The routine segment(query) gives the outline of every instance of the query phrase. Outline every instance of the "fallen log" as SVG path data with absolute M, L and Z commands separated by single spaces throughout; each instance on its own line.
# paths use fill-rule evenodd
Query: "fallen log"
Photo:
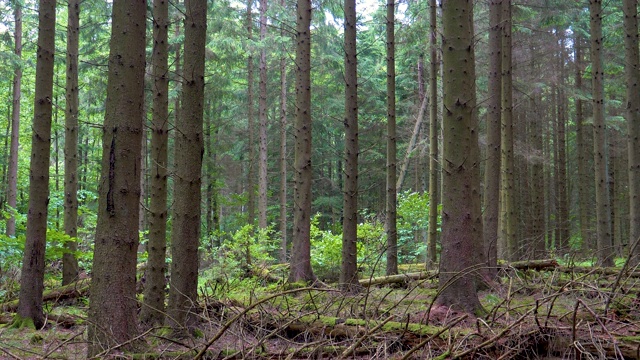
M 501 266 L 506 269 L 527 270 L 535 270 L 537 271 L 553 269 L 559 267 L 557 260 L 553 259 L 545 259 L 541 260 L 516 261 Z
M 43 302 L 58 301 L 78 297 L 87 294 L 90 286 L 90 278 L 82 279 L 75 282 L 58 288 L 45 291 L 43 295 Z M 18 300 L 17 299 L 0 304 L 0 310 L 4 312 L 15 312 L 18 306 Z
M 433 271 L 423 271 L 421 272 L 400 274 L 394 275 L 385 276 L 363 279 L 359 280 L 360 285 L 365 287 L 381 285 L 385 285 L 399 283 L 405 283 L 410 281 L 414 281 L 428 279 L 437 277 L 437 272 Z

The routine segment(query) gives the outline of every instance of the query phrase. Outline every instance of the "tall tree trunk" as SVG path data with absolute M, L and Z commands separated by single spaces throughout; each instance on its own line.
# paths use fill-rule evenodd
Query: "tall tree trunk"
M 477 252 L 481 247 L 482 231 L 479 162 L 478 129 L 476 109 L 475 62 L 473 28 L 473 2 L 447 0 L 442 3 L 443 25 L 443 86 L 444 92 L 443 105 L 445 110 L 443 116 L 444 144 L 443 148 L 442 249 L 439 280 L 440 294 L 437 300 L 438 304 L 476 314 L 482 307 L 478 299 L 474 268 L 479 267 Z
M 603 38 L 602 33 L 602 0 L 589 0 L 591 39 L 591 48 L 593 95 L 594 153 L 595 184 L 596 188 L 597 254 L 598 263 L 603 266 L 613 266 L 610 209 L 607 173 L 606 132 L 604 102 L 604 71 L 602 57 Z
M 281 87 L 280 100 L 280 200 L 280 219 L 279 224 L 281 236 L 281 242 L 280 261 L 284 264 L 287 260 L 287 157 L 287 92 L 287 58 L 283 55 L 280 60 L 280 83 Z M 280 4 L 283 9 L 285 6 L 285 1 L 281 0 Z M 284 37 L 285 33 L 283 28 L 280 35 Z
M 358 184 L 358 130 L 357 67 L 356 36 L 356 0 L 344 0 L 344 13 L 345 17 L 344 28 L 345 62 L 345 116 L 344 120 L 345 132 L 345 151 L 344 156 L 345 162 L 343 192 L 343 222 L 342 255 L 340 282 L 343 291 L 353 291 L 358 288 L 357 265 L 357 236 Z
M 258 216 L 258 226 L 263 229 L 267 227 L 267 167 L 268 163 L 267 158 L 267 72 L 266 45 L 265 43 L 267 31 L 267 0 L 260 0 L 260 39 L 261 45 L 259 67 L 259 166 Z
M 560 46 L 558 54 L 559 80 L 559 85 L 557 88 L 557 152 L 558 158 L 556 159 L 557 167 L 557 171 L 556 178 L 558 193 L 556 194 L 558 207 L 557 210 L 557 233 L 556 246 L 562 255 L 569 250 L 569 230 L 568 187 L 566 151 L 566 124 L 567 120 L 566 107 L 566 98 L 564 93 L 566 72 L 564 65 L 566 61 L 565 38 L 563 29 L 559 29 L 559 42 Z
M 73 238 L 77 237 L 78 202 L 77 198 L 78 184 L 77 173 L 78 165 L 78 59 L 79 23 L 79 0 L 68 0 L 67 51 L 66 100 L 65 127 L 65 151 L 64 192 L 65 196 L 64 229 L 66 234 Z M 62 284 L 66 285 L 78 278 L 78 262 L 75 256 L 78 244 L 74 241 L 65 242 L 66 251 L 63 257 L 63 275 Z
M 584 122 L 585 118 L 583 108 L 584 103 L 579 95 L 575 100 L 576 143 L 578 182 L 580 184 L 588 184 L 589 178 L 587 170 L 587 148 L 585 136 L 586 132 Z M 590 235 L 589 227 L 590 228 L 588 199 L 589 195 L 589 188 L 583 185 L 578 187 L 578 198 L 580 231 L 583 250 L 595 248 Z M 575 84 L 576 90 L 580 93 L 584 91 L 582 80 L 583 74 L 583 56 L 582 49 L 583 39 L 578 35 L 574 38 L 575 62 Z
M 294 127 L 295 142 L 294 179 L 294 214 L 292 251 L 291 255 L 289 280 L 293 282 L 302 281 L 308 282 L 317 280 L 311 268 L 310 257 L 310 233 L 312 168 L 311 159 L 312 134 L 311 129 L 312 124 L 311 113 L 311 84 L 310 73 L 311 39 L 310 28 L 312 9 L 310 0 L 297 0 L 296 49 L 296 115 Z
M 88 356 L 94 356 L 116 344 L 122 344 L 132 339 L 138 332 L 136 310 L 136 261 L 139 235 L 138 230 L 140 195 L 140 162 L 144 91 L 146 29 L 146 1 L 115 0 L 113 4 L 112 27 L 110 47 L 108 80 L 103 139 L 103 148 L 98 213 L 88 320 Z
M 627 106 L 628 142 L 628 163 L 630 214 L 629 213 L 630 223 L 629 246 L 640 240 L 640 63 L 638 45 L 638 23 L 637 0 L 623 0 L 626 57 L 625 76 L 627 83 Z M 640 263 L 640 246 L 636 246 L 631 265 L 635 266 Z
M 388 0 L 386 5 L 387 9 L 386 24 L 386 33 L 387 97 L 387 143 L 386 166 L 386 232 L 387 238 L 386 261 L 386 275 L 393 275 L 398 273 L 397 221 L 396 167 L 397 169 L 396 155 L 397 151 L 396 146 L 396 108 L 395 85 L 395 0 Z
M 504 246 L 498 241 L 500 192 L 501 129 L 501 112 L 502 86 L 501 82 L 502 64 L 502 24 L 501 20 L 502 10 L 502 0 L 491 0 L 489 3 L 490 19 L 489 42 L 489 65 L 488 88 L 489 98 L 487 102 L 487 152 L 484 173 L 484 192 L 483 202 L 484 206 L 483 219 L 483 236 L 488 263 L 488 270 L 489 276 L 495 276 L 497 272 L 497 262 L 498 254 L 504 254 Z
M 19 143 L 20 119 L 21 83 L 22 75 L 22 64 L 18 64 L 14 71 L 13 86 L 12 90 L 13 94 L 11 120 L 11 135 L 8 174 L 7 203 L 11 214 L 7 220 L 6 227 L 6 232 L 7 236 L 15 236 L 16 224 L 15 211 L 17 204 L 18 157 Z M 14 10 L 15 32 L 14 37 L 15 47 L 14 51 L 17 58 L 22 59 L 22 1 L 13 1 Z
M 168 106 L 169 100 L 168 77 L 169 73 L 168 58 L 168 28 L 169 24 L 168 9 L 168 2 L 164 0 L 153 0 L 153 52 L 152 56 L 153 94 L 150 176 L 151 191 L 149 209 L 149 237 L 147 249 L 148 254 L 147 267 L 145 272 L 146 278 L 144 293 L 144 304 L 141 308 L 140 318 L 142 322 L 150 324 L 162 324 L 164 320 L 165 304 L 166 243 L 167 207 L 168 125 L 169 117 Z
M 171 238 L 171 249 L 172 257 L 168 312 L 169 323 L 175 331 L 182 331 L 183 327 L 191 327 L 195 321 L 195 314 L 190 311 L 197 300 L 198 262 L 198 249 L 200 241 L 201 211 L 201 184 L 203 141 L 204 77 L 207 4 L 207 0 L 186 0 L 184 55 L 184 62 L 182 102 L 183 109 L 176 125 L 174 192 L 174 214 Z
M 515 166 L 513 148 L 513 107 L 512 90 L 511 25 L 511 0 L 502 0 L 502 21 L 503 25 L 502 34 L 502 95 L 501 118 L 501 196 L 500 210 L 501 216 L 500 227 L 500 237 L 505 247 L 506 252 L 503 256 L 510 261 L 518 260 L 518 244 L 515 234 L 517 223 L 515 207 Z
M 438 234 L 438 222 L 437 224 L 439 199 L 438 193 L 439 187 L 439 163 L 438 159 L 439 153 L 438 138 L 440 128 L 438 118 L 438 76 L 439 66 L 437 36 L 437 5 L 436 0 L 430 0 L 430 59 L 429 82 L 429 95 L 430 99 L 429 104 L 430 115 L 429 138 L 429 229 L 427 241 L 427 268 L 430 269 L 434 268 L 437 261 L 436 245 Z
M 34 103 L 34 113 L 30 172 L 29 203 L 27 219 L 26 241 L 23 255 L 18 308 L 17 312 L 16 321 L 24 321 L 31 322 L 38 329 L 44 325 L 44 316 L 42 308 L 42 294 L 43 290 L 49 189 L 49 172 L 51 137 L 55 36 L 56 0 L 40 0 L 39 7 L 38 43 Z
M 255 140 L 254 98 L 253 84 L 254 82 L 254 63 L 252 45 L 251 43 L 247 60 L 247 109 L 248 133 L 248 171 L 247 190 L 248 194 L 247 205 L 248 224 L 254 224 L 255 220 L 255 207 L 256 203 L 255 198 L 256 191 L 255 186 L 256 177 L 255 170 Z M 247 0 L 247 34 L 250 44 L 253 40 L 253 14 L 252 12 L 253 0 Z

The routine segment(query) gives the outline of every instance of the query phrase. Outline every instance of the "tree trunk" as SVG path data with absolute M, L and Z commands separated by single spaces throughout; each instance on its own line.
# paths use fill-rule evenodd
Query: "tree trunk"
M 504 247 L 498 242 L 500 191 L 501 132 L 501 111 L 502 87 L 501 83 L 502 63 L 502 25 L 501 21 L 502 9 L 502 0 L 491 0 L 489 4 L 490 8 L 489 53 L 489 65 L 488 88 L 489 98 L 487 102 L 487 152 L 484 173 L 484 189 L 483 236 L 487 257 L 490 276 L 495 276 L 497 272 L 497 260 L 498 254 L 504 254 Z
M 140 196 L 140 163 L 144 92 L 146 29 L 146 1 L 115 0 L 113 4 L 112 31 L 110 44 L 109 67 L 103 138 L 103 149 L 97 223 L 88 319 L 88 355 L 93 356 L 116 344 L 122 344 L 134 338 L 138 331 L 136 316 L 136 261 L 139 238 L 138 228 Z
M 345 116 L 344 120 L 345 132 L 345 151 L 344 156 L 345 162 L 343 192 L 343 222 L 342 255 L 340 282 L 343 291 L 354 291 L 359 287 L 357 273 L 357 225 L 358 205 L 357 201 L 358 195 L 358 123 L 357 76 L 356 27 L 356 0 L 345 0 L 344 5 L 345 20 L 344 25 L 345 61 Z
M 596 195 L 596 216 L 597 228 L 596 232 L 597 246 L 597 255 L 598 263 L 603 266 L 613 266 L 610 208 L 607 173 L 606 134 L 604 103 L 604 71 L 602 59 L 602 48 L 603 44 L 601 0 L 589 0 L 591 39 L 591 47 L 593 95 L 594 155 L 594 160 Z
M 443 121 L 444 136 L 443 149 L 442 250 L 440 265 L 440 297 L 436 300 L 438 304 L 473 313 L 481 309 L 481 305 L 478 299 L 474 267 L 479 267 L 477 252 L 481 247 L 482 231 L 480 196 L 478 129 L 476 109 L 475 62 L 473 28 L 473 1 L 444 1 L 442 5 L 443 19 L 443 85 L 444 93 L 443 104 L 444 108 Z
M 311 65 L 310 61 L 311 51 L 310 43 L 311 39 L 310 28 L 312 8 L 310 0 L 297 0 L 297 19 L 296 32 L 297 36 L 296 53 L 296 115 L 294 127 L 295 140 L 294 179 L 294 215 L 292 252 L 290 262 L 290 274 L 288 279 L 292 282 L 303 281 L 307 282 L 317 280 L 311 268 L 310 257 L 310 232 L 312 171 L 311 156 L 312 135 L 311 128 L 312 124 L 311 113 L 311 82 L 310 75 Z
M 583 101 L 579 95 L 575 101 L 576 142 L 577 160 L 578 183 L 584 185 L 578 186 L 578 198 L 580 231 L 583 250 L 594 248 L 590 234 L 589 208 L 588 204 L 589 188 L 583 184 L 589 184 L 589 178 L 587 168 L 587 149 L 585 135 L 586 134 L 584 122 L 585 118 L 583 110 Z M 575 53 L 574 55 L 576 68 L 575 77 L 575 84 L 576 90 L 581 94 L 584 90 L 582 81 L 583 73 L 583 57 L 582 48 L 583 40 L 578 34 L 574 39 L 574 45 Z
M 281 242 L 280 261 L 284 264 L 287 260 L 287 156 L 287 68 L 287 58 L 283 56 L 280 60 L 280 83 L 281 87 L 280 100 L 280 200 L 280 223 Z M 280 5 L 284 9 L 285 5 L 285 1 L 281 0 Z M 281 31 L 281 36 L 284 37 L 285 33 L 284 28 Z
M 49 189 L 49 174 L 52 110 L 55 37 L 55 0 L 40 0 L 39 10 L 38 44 L 36 69 L 34 113 L 30 173 L 29 196 L 29 209 L 27 217 L 26 241 L 23 256 L 19 297 L 19 303 L 16 320 L 32 322 L 39 330 L 44 324 L 44 316 L 42 308 L 42 294 L 43 290 Z
M 171 249 L 172 256 L 168 312 L 169 323 L 175 331 L 181 332 L 184 327 L 192 327 L 196 314 L 189 312 L 197 302 L 198 260 L 198 249 L 200 241 L 201 211 L 201 182 L 203 142 L 204 76 L 207 0 L 186 0 L 184 55 L 183 90 L 182 94 L 183 108 L 176 126 L 174 192 L 174 212 Z
M 386 261 L 386 275 L 393 275 L 398 273 L 397 221 L 397 207 L 396 174 L 397 163 L 396 156 L 397 151 L 396 144 L 396 107 L 395 84 L 395 0 L 388 0 L 386 5 L 387 9 L 386 26 L 386 34 L 387 96 L 387 138 L 386 171 L 386 232 L 387 238 Z
M 22 75 L 22 64 L 15 66 L 12 93 L 13 91 L 11 122 L 11 135 L 8 174 L 7 203 L 10 214 L 6 224 L 6 234 L 11 237 L 15 236 L 16 224 L 15 212 L 17 204 L 18 157 L 19 145 L 20 119 L 21 83 Z M 14 37 L 16 58 L 21 60 L 22 56 L 22 1 L 13 1 L 14 8 L 15 32 Z
M 566 148 L 566 128 L 567 116 L 566 111 L 565 82 L 566 72 L 564 64 L 566 63 L 565 36 L 563 35 L 564 29 L 559 29 L 560 36 L 559 43 L 560 47 L 558 52 L 559 82 L 557 89 L 558 98 L 557 99 L 557 157 L 556 161 L 557 165 L 557 171 L 556 178 L 558 193 L 556 194 L 558 207 L 557 210 L 557 232 L 556 247 L 562 255 L 569 251 L 569 229 L 570 225 L 569 220 L 568 197 L 567 159 Z
M 439 153 L 438 138 L 440 128 L 438 118 L 438 73 L 439 69 L 438 58 L 437 29 L 437 5 L 435 0 L 430 0 L 430 60 L 429 83 L 429 93 L 430 99 L 429 103 L 430 115 L 429 140 L 429 228 L 427 242 L 427 269 L 434 269 L 437 261 L 436 245 L 438 236 L 438 206 L 440 202 L 438 194 L 439 186 L 439 164 L 438 159 Z
M 258 226 L 264 230 L 267 226 L 267 194 L 268 190 L 267 177 L 267 168 L 268 164 L 267 157 L 267 68 L 266 51 L 267 17 L 267 0 L 260 0 L 260 39 L 261 45 L 259 67 L 259 120 L 260 124 L 259 129 L 259 175 L 258 208 Z
M 168 104 L 168 77 L 169 73 L 168 60 L 168 3 L 164 0 L 153 0 L 153 40 L 152 68 L 154 82 L 152 119 L 150 184 L 151 188 L 149 211 L 149 237 L 147 249 L 148 254 L 147 267 L 145 272 L 146 280 L 144 291 L 144 303 L 141 309 L 140 317 L 141 321 L 150 324 L 162 324 L 164 320 L 165 304 L 166 242 L 167 209 L 168 123 L 169 119 Z
M 640 88 L 640 62 L 638 46 L 638 25 L 637 0 L 623 0 L 626 57 L 625 76 L 627 83 L 627 105 L 628 143 L 628 164 L 630 212 L 629 216 L 630 220 L 629 247 L 640 238 Z M 640 262 L 640 246 L 636 246 L 631 262 L 631 266 L 637 266 Z
M 253 50 L 250 48 L 248 53 L 247 64 L 247 109 L 248 133 L 248 171 L 247 190 L 248 194 L 247 205 L 248 224 L 254 224 L 255 220 L 255 207 L 256 203 L 255 198 L 256 191 L 255 186 L 255 150 L 254 99 L 253 85 L 254 81 L 254 69 Z M 252 12 L 253 0 L 247 0 L 247 36 L 250 43 L 253 41 L 253 16 Z M 251 43 L 250 47 L 254 46 Z

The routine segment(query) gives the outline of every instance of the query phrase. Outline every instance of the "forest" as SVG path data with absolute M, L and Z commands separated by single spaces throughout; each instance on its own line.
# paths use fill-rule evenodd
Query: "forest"
M 475 0 L 169 0 L 0 0 L 0 199 L 0 359 L 640 359 L 640 57 L 637 0 Z

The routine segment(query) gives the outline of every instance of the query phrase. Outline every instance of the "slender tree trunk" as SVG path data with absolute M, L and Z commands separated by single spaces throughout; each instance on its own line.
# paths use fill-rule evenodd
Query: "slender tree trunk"
M 267 0 L 260 0 L 260 37 L 261 45 L 259 67 L 259 165 L 258 218 L 259 227 L 263 229 L 267 227 L 267 167 L 268 163 L 267 158 L 267 74 L 266 45 L 265 43 L 267 31 Z
M 171 238 L 171 251 L 172 255 L 171 274 L 168 309 L 168 321 L 175 331 L 182 331 L 183 327 L 191 327 L 195 321 L 195 314 L 191 312 L 197 300 L 198 262 L 198 249 L 200 241 L 201 211 L 201 184 L 203 141 L 204 75 L 207 4 L 207 0 L 186 0 L 184 55 L 183 90 L 182 95 L 183 109 L 176 125 L 174 192 L 174 214 Z
M 308 282 L 317 280 L 311 268 L 310 257 L 310 241 L 311 193 L 312 172 L 311 155 L 312 135 L 311 128 L 312 124 L 311 113 L 311 84 L 310 73 L 311 39 L 310 28 L 312 9 L 311 0 L 297 0 L 297 16 L 296 33 L 297 37 L 296 52 L 296 115 L 294 127 L 295 140 L 294 181 L 294 196 L 293 203 L 294 209 L 293 240 L 290 264 L 290 271 L 289 280 L 293 282 L 302 281 Z
M 589 0 L 591 39 L 591 49 L 593 93 L 593 105 L 594 145 L 594 161 L 596 192 L 597 250 L 598 263 L 603 266 L 613 266 L 610 209 L 607 173 L 606 134 L 606 127 L 604 119 L 605 112 L 604 107 L 604 71 L 602 57 L 603 38 L 602 33 L 602 0 Z
M 21 84 L 22 74 L 22 64 L 19 64 L 14 71 L 13 86 L 12 90 L 13 94 L 11 121 L 11 135 L 8 174 L 7 203 L 11 214 L 7 220 L 6 227 L 6 232 L 7 236 L 15 236 L 16 224 L 15 211 L 17 204 L 18 155 L 19 145 L 20 117 Z M 21 60 L 22 56 L 22 1 L 15 0 L 13 3 L 14 8 L 15 34 L 14 33 L 15 49 L 14 51 L 17 58 Z
M 543 258 L 546 252 L 545 245 L 545 197 L 544 156 L 543 156 L 531 165 L 532 203 L 531 234 L 533 238 L 532 250 L 534 259 Z M 539 109 L 540 99 L 540 95 L 534 95 L 531 101 L 531 109 L 535 120 L 532 121 L 531 142 L 532 148 L 540 154 L 544 154 L 543 133 L 543 123 L 541 120 L 541 112 Z M 531 71 L 535 71 L 534 67 Z
M 280 83 L 281 87 L 280 100 L 280 200 L 280 222 L 281 244 L 280 261 L 284 264 L 287 260 L 287 155 L 287 68 L 287 60 L 285 56 L 280 57 Z M 280 4 L 283 9 L 285 6 L 285 1 L 281 0 Z M 285 34 L 283 28 L 280 35 L 284 38 Z
M 357 265 L 357 215 L 358 205 L 357 201 L 358 195 L 358 112 L 357 89 L 357 63 L 356 40 L 356 0 L 345 0 L 344 7 L 345 21 L 344 25 L 345 63 L 345 116 L 344 120 L 345 132 L 345 152 L 344 156 L 345 162 L 345 178 L 343 186 L 343 227 L 342 250 L 342 262 L 340 278 L 341 287 L 345 291 L 353 291 L 358 288 Z
M 66 103 L 65 126 L 65 169 L 64 174 L 65 196 L 64 229 L 66 234 L 73 238 L 77 236 L 78 203 L 77 199 L 78 183 L 77 179 L 78 163 L 78 52 L 79 26 L 79 0 L 68 0 L 67 50 Z M 75 241 L 65 242 L 66 252 L 63 256 L 63 275 L 62 284 L 66 285 L 77 279 L 78 273 L 78 263 L 74 253 L 78 249 Z
M 247 62 L 247 109 L 248 133 L 248 173 L 247 190 L 248 194 L 247 205 L 248 224 L 254 224 L 255 220 L 255 207 L 256 203 L 255 198 L 256 191 L 255 186 L 256 177 L 255 170 L 255 144 L 254 94 L 253 88 L 254 78 L 254 65 L 253 52 L 250 48 L 248 55 Z M 247 0 L 247 34 L 250 44 L 253 40 L 253 14 L 252 12 L 253 0 Z
M 114 0 L 113 7 L 106 106 L 103 139 L 103 149 L 98 214 L 88 321 L 88 355 L 93 356 L 116 344 L 122 344 L 134 338 L 138 331 L 136 317 L 136 261 L 139 235 L 138 230 L 140 195 L 140 163 L 144 92 L 146 29 L 146 0 Z
M 476 271 L 480 265 L 477 251 L 481 249 L 482 227 L 480 196 L 479 154 L 478 139 L 478 126 L 476 110 L 475 62 L 473 28 L 473 2 L 447 0 L 442 3 L 443 25 L 443 87 L 444 91 L 443 106 L 445 110 L 443 116 L 444 141 L 443 152 L 443 167 L 442 252 L 440 264 L 440 295 L 436 300 L 437 304 L 451 307 L 471 313 L 477 313 L 481 308 L 477 293 Z
M 587 171 L 587 149 L 585 135 L 586 134 L 584 121 L 585 119 L 583 108 L 584 101 L 578 96 L 575 101 L 576 142 L 577 160 L 578 184 L 587 184 L 589 177 Z M 592 240 L 590 236 L 589 225 L 589 211 L 588 206 L 589 188 L 583 185 L 578 187 L 578 201 L 579 211 L 580 231 L 583 251 L 584 250 L 593 248 Z M 583 74 L 583 61 L 582 48 L 583 40 L 578 34 L 574 39 L 574 47 L 575 53 L 574 55 L 576 68 L 575 77 L 575 87 L 578 92 L 584 92 L 582 80 Z
M 153 88 L 153 101 L 151 146 L 150 179 L 151 192 L 149 208 L 149 237 L 147 249 L 148 255 L 146 273 L 146 282 L 144 292 L 144 303 L 141 308 L 140 317 L 142 322 L 150 324 L 162 324 L 164 320 L 165 304 L 166 243 L 167 219 L 168 139 L 168 124 L 169 116 L 168 107 L 169 99 L 168 78 L 169 74 L 168 57 L 168 28 L 169 24 L 168 9 L 168 2 L 164 0 L 153 0 L 153 52 L 152 56 Z
M 489 96 L 487 103 L 487 151 L 484 175 L 484 188 L 483 237 L 488 260 L 489 276 L 495 276 L 497 272 L 497 262 L 498 254 L 503 255 L 505 251 L 505 245 L 498 241 L 500 192 L 501 131 L 501 112 L 502 86 L 501 82 L 502 64 L 502 0 L 490 0 L 489 4 L 490 8 L 489 55 L 489 86 L 488 90 Z
M 387 241 L 386 258 L 387 262 L 386 267 L 386 275 L 393 275 L 398 273 L 397 221 L 397 203 L 396 180 L 396 109 L 395 86 L 395 0 L 388 0 L 386 5 L 387 9 L 386 26 L 386 37 L 387 93 L 387 132 L 386 177 L 386 229 Z
M 396 193 L 400 192 L 402 188 L 409 164 L 412 153 L 417 149 L 415 145 L 419 136 L 423 121 L 425 112 L 428 104 L 428 98 L 425 94 L 421 100 L 421 105 L 418 113 L 412 134 L 411 138 L 407 147 L 407 151 L 403 160 L 401 164 L 396 184 Z
M 500 237 L 506 249 L 505 258 L 510 261 L 515 261 L 518 257 L 518 244 L 515 234 L 517 223 L 515 208 L 515 166 L 513 148 L 513 114 L 512 81 L 511 36 L 511 0 L 502 0 L 502 21 L 503 25 L 502 34 L 502 95 L 501 118 L 501 199 L 500 207 L 501 219 Z
M 558 204 L 557 215 L 558 215 L 557 226 L 557 233 L 556 246 L 562 255 L 569 251 L 569 227 L 568 188 L 566 142 L 566 124 L 567 120 L 566 107 L 566 98 L 564 94 L 566 71 L 564 65 L 566 61 L 565 38 L 563 29 L 559 29 L 559 40 L 560 48 L 558 53 L 559 83 L 557 90 L 558 97 L 557 102 L 557 152 L 558 158 L 556 159 L 558 171 L 556 177 L 557 187 L 558 191 L 556 195 Z
M 34 113 L 30 173 L 29 196 L 29 209 L 27 217 L 26 241 L 23 255 L 18 308 L 16 321 L 24 321 L 32 323 L 38 329 L 44 325 L 44 316 L 42 306 L 42 294 L 43 288 L 49 189 L 49 168 L 50 158 L 54 63 L 55 41 L 55 0 L 41 0 L 39 4 L 39 15 L 38 44 L 36 69 Z
M 629 213 L 630 222 L 629 247 L 640 238 L 640 62 L 638 46 L 638 23 L 637 0 L 623 0 L 626 57 L 625 76 L 627 83 L 627 104 L 628 144 L 628 163 L 630 214 Z M 631 265 L 635 266 L 640 263 L 640 246 L 636 246 Z

